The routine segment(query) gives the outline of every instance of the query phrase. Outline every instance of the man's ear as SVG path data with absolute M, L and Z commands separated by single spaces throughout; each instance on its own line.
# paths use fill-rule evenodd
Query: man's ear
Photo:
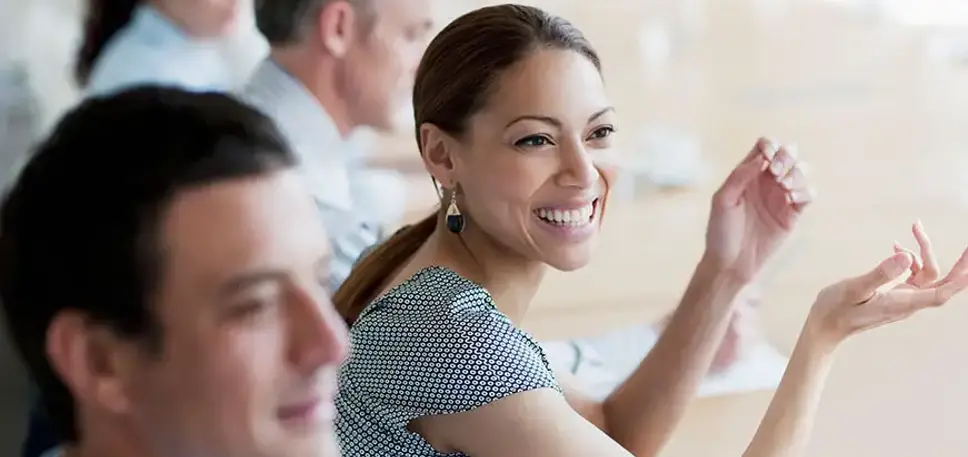
M 319 36 L 323 46 L 329 53 L 338 58 L 344 57 L 348 51 L 352 43 L 357 37 L 357 24 L 359 23 L 356 12 L 349 1 L 329 1 L 320 11 L 317 23 Z
M 425 123 L 420 126 L 420 134 L 421 156 L 427 170 L 440 185 L 446 188 L 452 188 L 458 181 L 456 176 L 458 162 L 455 156 L 455 146 L 456 140 L 435 125 L 429 123 Z
M 125 354 L 124 343 L 109 330 L 103 326 L 94 324 L 80 312 L 72 311 L 61 311 L 50 323 L 46 336 L 46 353 L 53 371 L 67 387 L 77 402 L 97 405 L 102 408 L 118 413 L 126 411 L 130 405 L 130 400 L 124 388 L 124 375 L 128 370 L 123 366 L 128 358 Z

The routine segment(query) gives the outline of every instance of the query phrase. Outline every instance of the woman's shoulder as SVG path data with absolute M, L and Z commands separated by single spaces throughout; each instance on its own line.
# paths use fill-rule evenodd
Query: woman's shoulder
M 365 399 L 378 407 L 385 419 L 397 427 L 421 416 L 466 411 L 516 393 L 543 388 L 558 389 L 557 382 L 542 349 L 532 337 L 515 326 L 494 304 L 489 293 L 482 287 L 444 267 L 429 267 L 418 272 L 374 301 L 361 315 L 351 329 L 351 351 L 340 372 L 340 391 L 343 398 Z
M 497 308 L 487 290 L 446 267 L 435 266 L 422 269 L 378 298 L 365 309 L 350 331 L 353 350 L 348 361 L 349 366 L 366 365 L 376 359 L 385 364 L 387 354 L 405 355 L 410 358 L 463 363 L 490 361 L 504 363 L 510 360 L 543 369 L 548 367 L 540 346 L 530 335 L 516 327 L 510 319 Z M 400 356 L 391 360 L 403 360 Z
M 419 270 L 410 277 L 377 298 L 363 311 L 354 328 L 358 326 L 365 327 L 373 325 L 384 327 L 386 320 L 435 320 L 442 319 L 449 322 L 455 322 L 483 314 L 499 313 L 486 289 L 446 267 L 440 266 L 431 266 Z

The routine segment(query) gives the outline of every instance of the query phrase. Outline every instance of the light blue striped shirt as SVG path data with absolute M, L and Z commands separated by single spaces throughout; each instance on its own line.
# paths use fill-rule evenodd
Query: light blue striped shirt
M 368 210 L 365 202 L 371 198 L 366 168 L 358 160 L 360 156 L 351 142 L 343 138 L 325 109 L 304 85 L 290 75 L 271 59 L 266 59 L 255 71 L 249 83 L 241 90 L 240 97 L 272 118 L 298 156 L 301 168 L 319 208 L 330 239 L 334 255 L 331 284 L 334 291 L 346 279 L 354 263 L 366 249 L 380 241 L 382 235 L 379 218 Z
M 107 95 L 136 85 L 151 84 L 176 86 L 186 90 L 203 91 L 227 91 L 231 89 L 232 79 L 217 42 L 204 42 L 193 39 L 149 4 L 143 4 L 134 11 L 131 21 L 112 38 L 94 64 L 86 91 L 91 96 Z

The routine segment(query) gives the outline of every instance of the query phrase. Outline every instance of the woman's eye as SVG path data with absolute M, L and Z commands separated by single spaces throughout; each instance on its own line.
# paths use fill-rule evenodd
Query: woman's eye
M 539 147 L 549 145 L 551 144 L 550 140 L 546 137 L 541 135 L 534 135 L 532 136 L 526 137 L 516 142 L 514 146 L 521 147 Z
M 602 139 L 607 137 L 614 133 L 615 131 L 614 127 L 610 126 L 602 126 L 592 132 L 589 139 Z

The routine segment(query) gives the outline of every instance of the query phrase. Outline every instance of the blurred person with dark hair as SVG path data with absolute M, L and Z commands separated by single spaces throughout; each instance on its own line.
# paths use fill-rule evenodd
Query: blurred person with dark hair
M 227 96 L 148 87 L 86 101 L 63 118 L 25 167 L 0 208 L 0 297 L 15 346 L 37 384 L 62 446 L 50 454 L 78 457 L 332 457 L 338 455 L 332 430 L 336 370 L 346 354 L 346 329 L 331 303 L 328 285 L 329 244 L 301 175 L 295 172 L 296 159 L 269 118 Z
M 144 83 L 172 84 L 194 90 L 228 90 L 232 80 L 217 42 L 231 31 L 236 18 L 239 0 L 88 0 L 82 39 L 74 69 L 75 80 L 88 94 L 102 94 Z

